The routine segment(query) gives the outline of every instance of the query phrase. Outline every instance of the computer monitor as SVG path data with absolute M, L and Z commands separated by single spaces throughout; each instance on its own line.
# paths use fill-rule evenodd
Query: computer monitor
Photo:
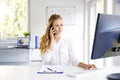
M 113 56 L 117 56 L 120 55 L 120 16 L 116 15 L 104 14 L 100 14 L 99 12 L 97 19 L 95 33 L 93 45 L 91 59 L 96 59 L 109 57 Z M 117 74 L 111 74 L 107 76 L 108 79 L 113 80 L 120 80 L 120 73 L 115 73 Z
M 15 48 L 28 48 L 30 43 L 30 38 L 28 37 L 18 37 L 17 42 L 17 47 Z
M 98 14 L 95 33 L 94 39 L 92 52 L 91 59 L 105 58 L 106 57 L 116 56 L 120 55 L 120 16 L 116 15 L 104 14 Z

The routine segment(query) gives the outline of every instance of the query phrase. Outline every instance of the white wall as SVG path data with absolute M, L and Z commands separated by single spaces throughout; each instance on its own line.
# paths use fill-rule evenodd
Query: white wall
M 66 36 L 72 39 L 73 42 L 75 46 L 76 51 L 76 55 L 80 55 L 76 57 L 79 58 L 81 60 L 83 60 L 83 34 L 84 18 L 84 0 L 29 0 L 30 4 L 28 5 L 30 6 L 29 13 L 30 11 L 29 18 L 29 23 L 31 35 L 31 47 L 35 48 L 34 47 L 35 43 L 34 39 L 35 35 L 39 36 L 40 39 L 42 35 L 46 28 L 46 7 L 49 6 L 75 6 L 76 10 L 75 8 L 75 25 L 64 25 L 64 29 L 63 33 L 65 37 Z

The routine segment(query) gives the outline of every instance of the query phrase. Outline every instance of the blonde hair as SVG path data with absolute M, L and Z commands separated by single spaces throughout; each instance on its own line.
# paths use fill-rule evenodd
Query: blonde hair
M 48 51 L 50 48 L 50 44 L 51 40 L 50 35 L 50 30 L 53 25 L 53 22 L 58 19 L 62 19 L 61 16 L 57 14 L 53 14 L 53 16 L 52 14 L 48 20 L 48 22 L 46 30 L 43 36 L 41 37 L 40 42 L 40 48 L 39 48 L 41 53 L 44 54 L 42 53 L 48 52 Z

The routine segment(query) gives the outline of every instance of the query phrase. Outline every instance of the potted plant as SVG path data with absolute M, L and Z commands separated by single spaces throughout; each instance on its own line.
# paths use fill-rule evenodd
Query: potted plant
M 24 32 L 24 36 L 27 37 L 31 36 L 30 35 L 30 32 Z

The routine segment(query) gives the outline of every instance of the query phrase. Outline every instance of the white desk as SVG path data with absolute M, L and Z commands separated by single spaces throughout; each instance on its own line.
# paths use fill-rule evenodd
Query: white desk
M 30 49 L 14 48 L 0 48 L 0 65 L 27 65 L 29 63 L 29 59 Z
M 65 75 L 67 73 L 70 71 L 74 72 L 82 70 L 82 69 L 76 67 L 72 67 L 68 66 L 64 67 L 64 68 L 65 74 L 42 74 L 37 74 L 37 70 L 38 71 L 40 67 L 38 66 L 0 66 L 0 80 L 107 80 L 106 77 L 107 75 L 113 72 L 120 72 L 120 67 L 116 67 L 108 68 L 101 69 L 97 72 L 98 71 L 89 73 L 81 74 L 82 75 L 78 77 L 80 78 L 75 78 L 69 77 Z

